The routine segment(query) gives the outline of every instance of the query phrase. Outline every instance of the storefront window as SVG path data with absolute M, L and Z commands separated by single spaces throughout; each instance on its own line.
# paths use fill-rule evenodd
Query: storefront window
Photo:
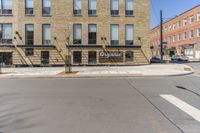
M 74 51 L 73 54 L 73 63 L 76 64 L 81 64 L 82 62 L 82 52 L 80 51 Z
M 134 58 L 133 53 L 132 51 L 126 51 L 125 57 L 125 61 L 128 62 L 132 62 L 133 60 L 133 56 Z
M 96 51 L 89 51 L 88 54 L 88 63 L 91 64 L 96 64 Z

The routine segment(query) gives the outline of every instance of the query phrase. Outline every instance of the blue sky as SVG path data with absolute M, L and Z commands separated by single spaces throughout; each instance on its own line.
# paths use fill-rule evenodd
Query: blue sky
M 184 12 L 191 8 L 200 4 L 200 0 L 151 0 L 151 28 L 153 28 L 159 24 L 160 22 L 160 11 L 162 8 L 163 12 L 163 18 L 166 18 L 165 21 L 167 18 L 171 18 Z

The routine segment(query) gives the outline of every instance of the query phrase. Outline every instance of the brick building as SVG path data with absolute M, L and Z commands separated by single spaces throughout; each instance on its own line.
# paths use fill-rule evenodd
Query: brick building
M 149 47 L 150 41 L 150 0 L 64 0 L 60 1 L 56 0 L 0 0 L 0 60 L 5 65 L 25 65 L 34 66 L 63 65 L 68 54 L 73 65 L 98 65 L 115 64 L 124 65 L 147 64 L 150 53 Z
M 167 21 L 163 24 L 163 29 L 164 47 L 167 51 L 168 50 L 171 56 L 175 54 L 180 55 L 182 54 L 189 57 L 192 61 L 194 59 L 199 61 L 200 57 L 200 5 L 197 6 Z M 151 42 L 153 55 L 160 55 L 160 26 L 158 26 L 151 30 Z

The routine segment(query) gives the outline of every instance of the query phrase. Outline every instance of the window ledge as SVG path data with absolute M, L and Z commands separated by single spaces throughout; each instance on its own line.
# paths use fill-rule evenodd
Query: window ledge
M 32 14 L 25 14 L 26 17 L 34 17 L 36 15 Z
M 135 15 L 125 15 L 125 17 L 135 17 Z
M 111 17 L 120 17 L 120 15 L 111 15 Z
M 52 17 L 52 15 L 51 14 L 47 15 L 49 14 L 42 14 L 43 17 Z
M 13 14 L 0 14 L 1 17 L 13 17 Z
M 98 17 L 98 15 L 89 15 L 88 13 L 88 17 Z
M 73 17 L 82 17 L 83 15 L 82 14 L 80 15 L 73 14 Z

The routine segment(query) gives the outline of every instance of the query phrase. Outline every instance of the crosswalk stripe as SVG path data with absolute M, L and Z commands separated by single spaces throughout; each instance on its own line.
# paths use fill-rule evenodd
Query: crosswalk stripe
M 180 109 L 192 117 L 199 122 L 200 122 L 200 110 L 194 107 L 183 101 L 172 95 L 159 95 L 166 100 Z

